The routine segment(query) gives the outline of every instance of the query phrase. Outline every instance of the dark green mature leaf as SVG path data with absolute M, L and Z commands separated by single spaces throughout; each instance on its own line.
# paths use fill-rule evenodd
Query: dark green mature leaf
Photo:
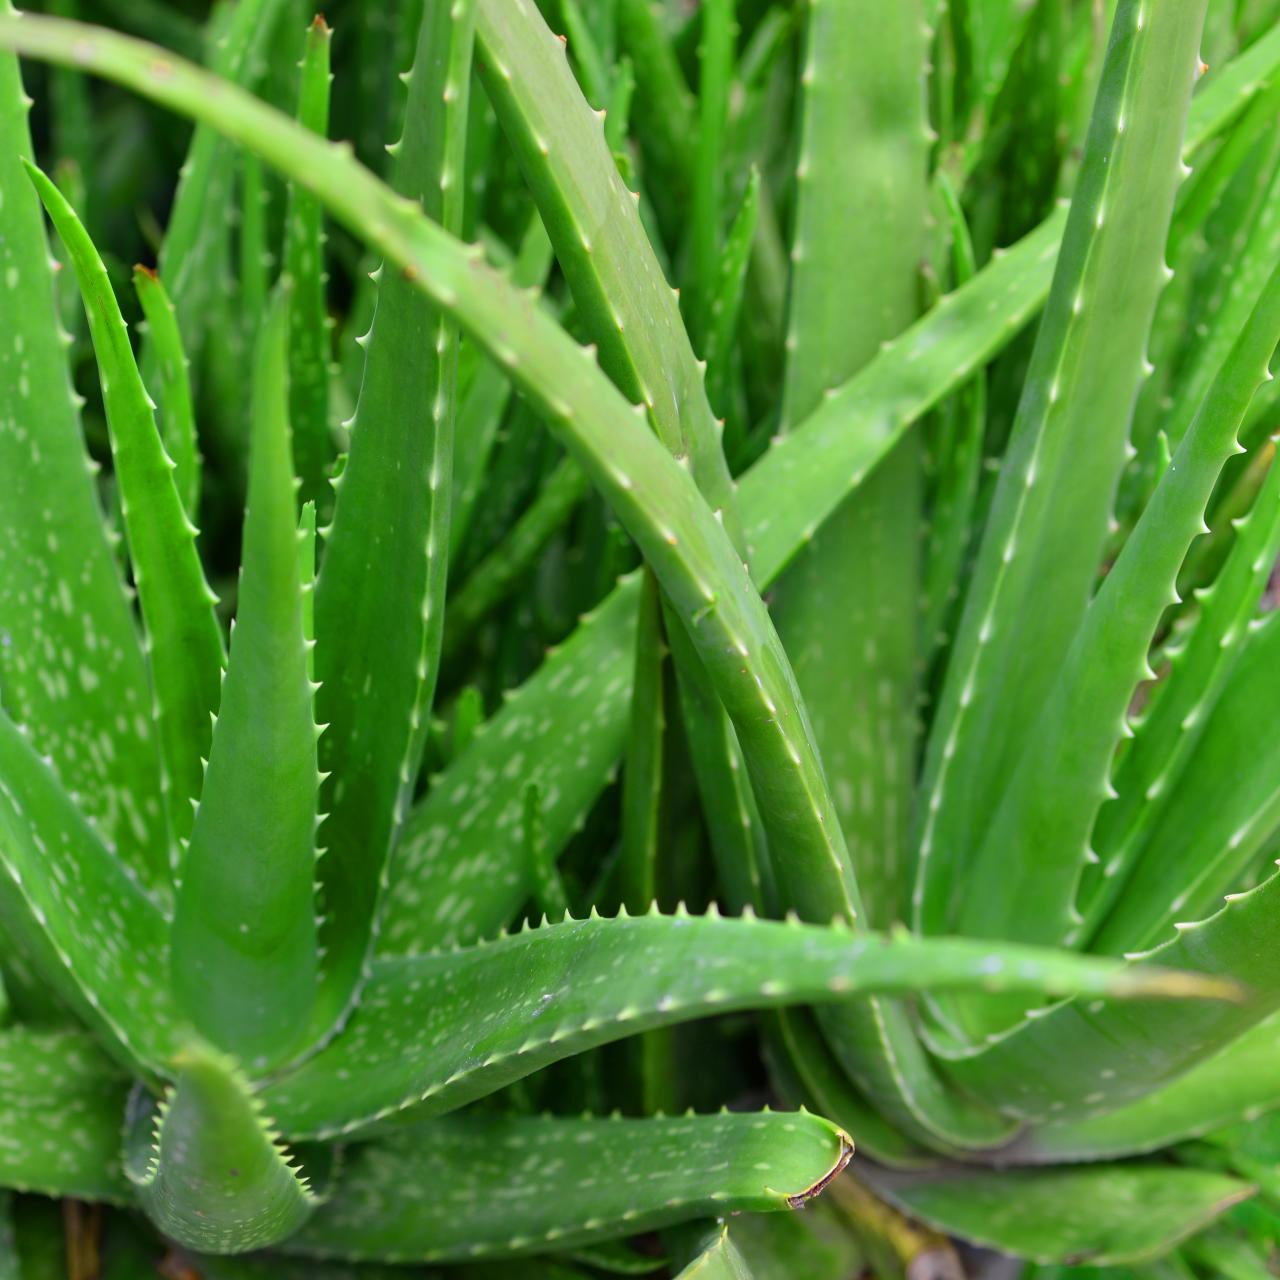
M 287 363 L 287 295 L 281 293 L 261 331 L 254 378 L 253 433 L 236 624 L 203 789 L 180 874 L 171 940 L 173 989 L 188 1018 L 206 1037 L 260 1071 L 295 1049 L 312 1013 L 317 983 L 317 926 L 314 899 L 317 811 L 320 780 L 300 563 L 288 405 Z
M 466 949 L 377 962 L 357 1012 L 342 1034 L 316 1055 L 264 1088 L 262 1100 L 290 1137 L 335 1137 L 416 1108 L 406 1118 L 454 1109 L 556 1060 L 629 1035 L 725 1010 L 844 1000 L 865 992 L 902 993 L 932 988 L 1113 993 L 1117 966 L 1091 958 L 955 940 L 855 934 L 844 927 L 652 913 L 646 916 L 564 921 Z M 1173 973 L 1153 979 L 1156 991 L 1197 993 Z
M 624 1120 L 460 1116 L 428 1122 L 388 1140 L 358 1148 L 349 1156 L 342 1197 L 323 1209 L 288 1247 L 323 1256 L 362 1257 L 391 1261 L 450 1260 L 545 1251 L 641 1231 L 713 1212 L 797 1208 L 843 1168 L 853 1150 L 849 1138 L 830 1123 L 805 1114 L 722 1115 Z
M 371 943 L 388 854 L 403 819 L 416 778 L 438 672 L 449 547 L 449 506 L 457 349 L 457 328 L 415 288 L 412 270 L 383 266 L 348 459 L 340 480 L 316 591 L 320 720 L 330 726 L 321 744 L 327 817 L 321 838 L 329 850 L 320 867 L 325 923 L 326 987 L 318 1012 L 323 1031 L 341 1017 L 361 973 Z M 473 4 L 431 0 L 424 7 L 406 105 L 405 133 L 396 145 L 396 189 L 454 233 L 462 226 L 463 168 L 474 23 Z
M 0 363 L 0 471 L 23 480 L 0 507 L 0 686 L 7 715 L 29 727 L 37 750 L 51 755 L 68 788 L 80 794 L 86 813 L 131 869 L 149 884 L 162 884 L 168 876 L 157 757 L 144 658 L 98 505 L 91 465 L 86 455 L 56 311 L 43 218 L 21 160 L 31 154 L 25 96 L 14 57 L 0 58 L 0 281 L 6 297 L 6 337 Z M 12 15 L 10 0 L 2 0 L 0 15 Z
M 79 1031 L 49 1031 L 12 1027 L 0 1032 L 0 1186 L 49 1195 L 121 1202 L 128 1199 L 128 1187 L 120 1166 L 120 1131 L 129 1082 L 121 1069 L 101 1052 L 91 1036 Z M 6 1253 L 0 1230 L 0 1276 Z
M 1175 1166 L 1133 1164 L 998 1172 L 972 1169 L 916 1174 L 861 1170 L 873 1188 L 909 1213 L 940 1230 L 1038 1262 L 1115 1263 L 1141 1261 L 1158 1255 L 1254 1192 L 1250 1185 L 1219 1173 Z
M 215 1253 L 238 1253 L 273 1244 L 293 1234 L 315 1208 L 317 1200 L 306 1176 L 292 1162 L 232 1060 L 193 1046 L 176 1054 L 171 1064 L 177 1082 L 160 1104 L 139 1091 L 131 1102 L 125 1141 L 125 1171 L 149 1216 L 164 1233 L 182 1245 Z
M 176 869 L 179 840 L 185 840 L 191 829 L 191 808 L 200 791 L 224 659 L 221 631 L 212 607 L 216 600 L 207 583 L 196 547 L 197 529 L 186 512 L 177 483 L 176 464 L 167 454 L 156 425 L 153 406 L 137 368 L 124 321 L 101 258 L 72 207 L 44 174 L 30 164 L 27 170 L 71 259 L 86 309 L 98 365 L 129 554 L 148 639 L 148 657 L 158 725 L 169 821 L 171 862 Z

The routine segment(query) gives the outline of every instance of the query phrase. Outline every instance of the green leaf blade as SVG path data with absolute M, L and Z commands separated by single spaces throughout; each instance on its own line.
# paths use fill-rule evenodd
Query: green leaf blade
M 71 257 L 88 316 L 101 379 L 130 558 L 146 630 L 169 813 L 172 859 L 176 862 L 176 845 L 190 833 L 191 807 L 202 783 L 202 761 L 209 751 L 210 718 L 217 705 L 223 660 L 222 634 L 212 608 L 215 599 L 205 579 L 195 542 L 197 530 L 187 515 L 176 482 L 175 465 L 162 444 L 150 400 L 133 357 L 125 324 L 101 258 L 76 214 L 54 184 L 34 166 L 28 166 L 29 175 Z
M 287 401 L 287 301 L 280 296 L 262 329 L 254 378 L 253 439 L 236 625 L 203 787 L 181 873 L 172 934 L 172 979 L 180 1004 L 202 1034 L 260 1070 L 295 1048 L 315 1004 L 318 962 L 314 888 L 319 777 L 313 685 L 309 674 Z

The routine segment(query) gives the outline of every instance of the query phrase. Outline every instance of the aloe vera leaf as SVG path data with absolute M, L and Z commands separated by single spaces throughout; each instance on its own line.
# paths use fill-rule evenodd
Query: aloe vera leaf
M 533 898 L 544 918 L 557 919 L 567 916 L 570 906 L 566 888 L 547 843 L 543 829 L 541 792 L 537 784 L 529 784 L 525 790 L 521 845 L 533 870 Z
M 415 288 L 416 267 L 383 269 L 349 455 L 336 489 L 336 503 L 316 590 L 320 719 L 330 727 L 321 745 L 322 766 L 332 775 L 324 790 L 326 856 L 319 867 L 325 915 L 326 987 L 317 1016 L 336 1021 L 358 981 L 372 937 L 389 852 L 412 794 L 438 673 L 448 561 L 450 472 L 456 389 L 457 328 Z M 406 132 L 396 146 L 396 184 L 406 210 L 409 198 L 451 230 L 460 228 L 464 195 L 463 166 L 475 7 L 432 0 L 424 9 L 406 107 Z
M 1256 728 L 1280 702 L 1280 685 L 1275 676 L 1280 646 L 1280 627 L 1269 617 L 1248 641 L 1227 678 L 1170 796 L 1150 830 L 1123 888 L 1095 937 L 1094 948 L 1110 953 L 1150 946 L 1165 936 L 1176 920 L 1195 919 L 1213 909 L 1220 895 L 1231 890 L 1280 823 L 1280 790 L 1277 786 L 1276 757 L 1269 735 L 1259 735 Z
M 411 1117 L 451 1110 L 554 1061 L 639 1032 L 733 1009 L 843 1001 L 866 992 L 905 993 L 928 988 L 1115 994 L 1117 973 L 1141 984 L 1123 993 L 1137 998 L 1147 989 L 1171 995 L 1200 993 L 1177 974 L 1152 974 L 1111 961 L 962 940 L 877 936 L 834 926 L 652 913 L 645 916 L 565 921 L 461 950 L 377 961 L 359 1009 L 342 1034 L 308 1061 L 266 1085 L 261 1096 L 286 1133 L 294 1137 L 333 1137 L 410 1110 Z M 1208 982 L 1205 995 L 1224 989 Z M 464 1003 L 455 997 L 462 990 L 472 993 Z
M 926 50 L 919 0 L 895 6 L 891 15 L 828 2 L 811 4 L 807 16 L 803 121 L 797 169 L 798 205 L 793 243 L 782 432 L 807 416 L 827 392 L 863 367 L 883 342 L 896 337 L 916 315 L 918 262 L 924 250 L 928 158 L 922 81 Z M 871 924 L 883 925 L 898 917 L 900 880 L 910 818 L 917 639 L 920 453 L 916 438 L 900 443 L 833 515 L 774 587 L 773 613 L 796 670 Z M 848 307 L 850 288 L 865 304 Z
M 17 1026 L 0 1031 L 0 1185 L 21 1191 L 115 1202 L 128 1200 L 128 1190 L 120 1166 L 119 1144 L 121 1119 L 128 1090 L 128 1077 L 99 1049 L 91 1036 L 79 1031 L 29 1029 Z M 0 1240 L 0 1260 L 5 1255 Z
M 584 95 L 596 111 L 608 107 L 610 76 L 604 54 L 578 0 L 556 0 L 555 5 L 563 25 L 566 47 L 577 70 L 577 77 L 582 87 Z
M 472 347 L 464 346 L 460 354 L 460 361 L 471 353 L 476 367 L 459 401 L 454 456 L 451 509 L 450 550 L 451 562 L 456 564 L 471 524 L 472 514 L 481 491 L 493 445 L 512 394 L 511 384 L 502 368 Z M 511 281 L 516 287 L 527 290 L 542 289 L 552 263 L 552 249 L 539 215 L 534 210 L 511 269 Z
M 529 891 L 529 870 L 506 857 L 496 872 L 491 852 L 520 821 L 521 791 L 514 785 L 495 793 L 493 783 L 518 757 L 520 776 L 537 782 L 543 791 L 546 840 L 558 850 L 609 779 L 624 746 L 638 582 L 628 578 L 494 718 L 487 731 L 411 815 L 400 843 L 381 946 L 397 953 L 485 936 L 511 917 Z M 906 427 L 988 358 L 1033 313 L 1047 291 L 1062 218 L 1057 214 L 1046 226 L 1001 257 L 892 344 L 791 434 L 782 437 L 740 481 L 739 498 L 746 518 L 756 580 L 767 587 L 802 544 L 805 531 L 817 527 Z M 428 898 L 427 886 L 449 878 L 454 888 L 441 899 Z
M 532 503 L 521 515 L 501 542 L 473 568 L 457 592 L 449 598 L 445 637 L 445 651 L 447 658 L 464 650 L 476 627 L 507 598 L 534 566 L 549 541 L 560 530 L 589 491 L 589 482 L 579 466 L 570 459 L 563 459 L 539 489 Z
M 585 327 L 599 348 L 600 365 L 633 403 L 643 404 L 658 436 L 675 456 L 688 459 L 693 478 L 736 542 L 739 535 L 734 493 L 704 382 L 677 305 L 643 229 L 632 193 L 626 187 L 603 135 L 601 122 L 585 103 L 564 60 L 564 48 L 546 28 L 531 1 L 478 0 L 478 38 L 484 50 L 485 86 L 525 173 Z
M 616 874 L 617 900 L 631 913 L 643 912 L 656 899 L 659 851 L 664 834 L 662 824 L 662 786 L 666 731 L 664 684 L 666 645 L 658 584 L 651 571 L 644 572 L 638 616 L 628 735 L 623 761 L 621 844 Z
M 250 336 L 256 335 L 257 326 L 267 309 L 270 271 L 274 259 L 268 248 L 267 215 L 268 196 L 264 185 L 262 162 L 255 154 L 246 152 L 240 157 L 241 171 L 241 197 L 239 251 L 240 300 L 244 319 Z
M 753 1273 L 731 1238 L 728 1223 L 722 1219 L 709 1226 L 702 1224 L 692 1225 L 683 1231 L 668 1233 L 686 1246 L 677 1252 L 681 1260 L 688 1259 L 676 1275 L 676 1280 L 753 1280 Z M 680 1240 L 683 1235 L 688 1235 L 687 1241 Z
M 133 283 L 155 351 L 158 371 L 159 424 L 165 451 L 174 464 L 174 481 L 189 521 L 198 520 L 201 468 L 189 374 L 189 362 L 177 324 L 176 313 L 166 291 L 157 274 L 142 266 L 134 268 Z
M 1258 94 L 1266 90 L 1280 62 L 1280 28 L 1273 26 L 1267 33 L 1256 40 L 1212 75 L 1195 98 L 1184 138 L 1184 156 L 1198 148 L 1232 125 L 1239 116 L 1247 110 Z
M 333 450 L 329 427 L 330 332 L 326 298 L 325 236 L 322 206 L 312 194 L 293 185 L 290 189 L 284 239 L 283 271 L 291 283 L 289 321 L 289 415 L 293 430 L 295 465 L 301 484 L 301 500 L 317 502 L 327 508 L 331 502 L 329 471 Z M 306 31 L 297 108 L 298 123 L 321 136 L 327 136 L 329 119 L 331 30 L 322 16 L 317 16 Z
M 684 307 L 695 342 L 704 345 L 711 318 L 710 312 L 720 266 L 725 178 L 723 165 L 738 32 L 736 13 L 737 0 L 709 0 L 701 7 L 698 52 L 699 86 L 693 181 L 689 211 L 688 256 L 689 297 Z
M 180 873 L 171 939 L 171 975 L 177 1000 L 194 1025 L 213 1043 L 261 1071 L 295 1048 L 312 1010 L 318 980 L 317 925 L 314 892 L 318 793 L 317 737 L 299 558 L 287 382 L 288 298 L 281 292 L 261 330 L 254 377 L 248 490 L 236 622 L 202 791 Z
M 889 1122 L 854 1088 L 846 1071 L 835 1058 L 811 1012 L 800 1008 L 780 1009 L 767 1017 L 769 1053 L 775 1076 L 780 1077 L 783 1095 L 795 1104 L 803 1104 L 858 1135 L 858 1151 L 886 1166 L 897 1168 L 932 1164 L 937 1156 L 914 1143 Z
M 1267 363 L 1280 338 L 1280 272 L 1278 268 L 1226 359 L 1139 522 L 1086 611 L 1054 685 L 1012 776 L 1004 778 L 1001 803 L 971 869 L 983 892 L 967 898 L 960 919 L 964 933 L 1052 943 L 1077 941 L 1082 920 L 1075 906 L 1076 889 L 1087 855 L 1090 830 L 1108 789 L 1113 755 L 1135 690 L 1147 672 L 1147 652 L 1165 608 L 1176 597 L 1175 578 L 1192 541 L 1202 529 L 1205 510 L 1224 462 L 1240 449 L 1236 435 L 1255 390 L 1268 376 Z M 1034 876 L 1008 875 L 1010 854 L 1019 847 L 1036 849 Z M 1160 850 L 1162 883 L 1186 886 L 1186 879 L 1174 872 L 1168 849 Z M 1131 882 L 1124 902 L 1144 899 Z M 1129 945 L 1148 940 L 1141 931 Z
M 19 25 L 0 23 L 0 30 L 28 51 L 36 44 L 53 52 L 73 30 L 78 66 L 104 55 L 103 66 L 164 102 L 217 119 L 230 136 L 254 146 L 293 179 L 310 183 L 333 212 L 409 268 L 413 283 L 432 294 L 509 368 L 589 474 L 648 557 L 673 604 L 694 631 L 702 658 L 739 732 L 766 823 L 781 833 L 793 858 L 811 868 L 813 875 L 797 876 L 798 902 L 816 919 L 856 910 L 856 890 L 786 655 L 723 527 L 704 503 L 690 476 L 651 435 L 637 428 L 635 417 L 589 358 L 545 316 L 513 299 L 505 283 L 434 224 L 396 200 L 375 178 L 296 126 L 264 112 L 252 98 L 189 67 L 168 62 L 169 74 L 157 79 L 153 52 L 125 38 L 48 19 L 26 19 Z
M 1279 166 L 1272 175 L 1269 187 L 1262 192 L 1256 214 L 1243 245 L 1222 268 L 1229 278 L 1221 304 L 1204 334 L 1198 332 L 1195 347 L 1171 388 L 1172 409 L 1162 418 L 1161 426 L 1175 446 L 1187 430 L 1196 407 L 1202 402 L 1218 369 L 1247 318 L 1274 282 L 1268 278 L 1280 253 L 1280 170 Z
M 1223 568 L 1211 586 L 1197 593 L 1200 614 L 1182 648 L 1173 656 L 1171 673 L 1155 687 L 1152 705 L 1137 726 L 1135 737 L 1119 762 L 1112 781 L 1118 797 L 1100 810 L 1092 841 L 1100 860 L 1082 884 L 1082 908 L 1093 933 L 1124 887 L 1135 860 L 1149 842 L 1151 832 L 1167 808 L 1204 729 L 1206 721 L 1232 671 L 1280 550 L 1280 469 L 1273 461 L 1251 511 L 1236 524 L 1235 539 Z M 1251 711 L 1243 723 L 1255 720 Z
M 820 1198 L 806 1205 L 804 1214 L 747 1214 L 736 1216 L 729 1225 L 730 1237 L 750 1269 L 752 1280 L 788 1280 L 795 1275 L 804 1275 L 812 1280 L 845 1280 L 859 1273 L 866 1260 L 861 1249 L 837 1214 L 831 1209 L 829 1198 Z
M 233 1060 L 195 1046 L 183 1049 L 170 1063 L 176 1081 L 160 1103 L 138 1089 L 130 1102 L 125 1135 L 124 1170 L 149 1218 L 162 1232 L 180 1244 L 212 1253 L 239 1253 L 274 1244 L 293 1234 L 317 1206 L 317 1197 L 305 1175 L 284 1146 Z
M 616 16 L 620 41 L 633 64 L 636 77 L 636 114 L 643 150 L 656 171 L 658 189 L 671 188 L 671 208 L 682 207 L 693 182 L 691 141 L 696 129 L 696 105 L 671 42 L 663 28 L 657 8 L 648 0 L 618 0 Z
M 759 169 L 753 166 L 740 206 L 726 237 L 723 250 L 720 254 L 706 331 L 705 356 L 707 364 L 708 395 L 715 411 L 723 415 L 728 412 L 734 342 L 745 294 L 747 275 L 759 212 L 761 178 Z
M 350 1156 L 343 1180 L 345 1195 L 320 1211 L 287 1247 L 314 1255 L 405 1262 L 509 1256 L 574 1246 L 717 1212 L 797 1208 L 843 1168 L 853 1148 L 849 1138 L 830 1123 L 806 1114 L 720 1115 L 635 1119 L 570 1119 L 471 1115 L 435 1120 L 394 1139 L 361 1147 Z
M 767 914 L 778 905 L 768 859 L 764 830 L 735 732 L 700 663 L 684 628 L 675 624 L 667 629 L 673 656 L 684 729 L 715 866 L 720 899 L 733 915 L 750 907 Z
M 112 853 L 64 789 L 49 758 L 40 756 L 31 736 L 0 713 L 0 870 L 0 916 L 9 939 L 46 986 L 88 1023 L 98 1029 L 114 1057 L 145 1073 L 165 1057 L 174 1017 L 165 975 L 165 920 L 128 865 Z
M 146 630 L 171 836 L 170 858 L 176 860 L 177 842 L 187 837 L 191 826 L 191 806 L 202 784 L 202 762 L 209 749 L 211 715 L 217 706 L 223 659 L 222 636 L 212 607 L 216 600 L 205 579 L 196 546 L 197 530 L 186 514 L 176 483 L 175 467 L 158 433 L 151 402 L 134 360 L 127 330 L 103 263 L 74 210 L 50 180 L 31 164 L 27 172 L 71 257 L 87 313 L 98 364 L 130 559 Z
M 14 57 L 0 58 L 0 277 L 7 295 L 23 303 L 6 309 L 6 343 L 0 359 L 0 462 L 5 474 L 22 477 L 21 491 L 3 505 L 0 550 L 0 681 L 6 713 L 29 726 L 37 749 L 52 756 L 67 787 L 81 794 L 85 812 L 136 873 L 155 885 L 167 878 L 164 824 L 145 662 L 97 500 L 91 464 L 85 453 L 59 325 L 41 207 L 21 164 L 31 153 L 25 96 Z M 0 0 L 0 16 L 13 14 L 7 0 Z
M 957 60 L 963 71 L 956 93 L 960 100 L 958 111 L 962 121 L 985 120 L 1008 73 L 1032 7 L 1003 0 L 958 0 L 950 8 L 948 14 L 957 47 Z
M 973 1243 L 991 1246 L 1041 1264 L 1085 1259 L 1097 1265 L 1143 1261 L 1158 1256 L 1254 1192 L 1250 1184 L 1210 1171 L 1165 1165 L 1131 1164 L 1002 1171 L 963 1169 L 933 1173 L 896 1173 L 867 1168 L 861 1172 L 879 1194 L 921 1221 Z
M 1005 781 L 1036 731 L 1037 718 L 1088 603 L 1110 517 L 1112 496 L 1126 455 L 1128 422 L 1141 377 L 1146 339 L 1164 273 L 1162 255 L 1178 174 L 1204 4 L 1152 7 L 1143 0 L 1120 0 L 1080 173 L 1052 287 L 982 542 L 926 753 L 921 787 L 930 800 L 918 820 L 914 919 L 927 931 L 945 929 L 959 906 L 957 885 L 975 906 L 994 885 L 965 876 Z
M 177 313 L 179 327 L 190 350 L 203 350 L 217 291 L 225 289 L 223 254 L 233 197 L 235 153 L 212 126 L 197 124 L 181 173 L 160 254 L 159 269 Z M 246 0 L 227 11 L 227 25 L 213 52 L 211 67 L 216 74 L 242 85 L 252 82 L 266 42 L 284 4 L 284 0 Z M 144 354 L 144 376 L 150 381 L 152 355 Z
M 1159 1089 L 1123 1107 L 1069 1121 L 1051 1121 L 1030 1129 L 1001 1156 L 1015 1161 L 1046 1162 L 1105 1159 L 1146 1153 L 1242 1121 L 1251 1122 L 1280 1105 L 1280 1015 L 1272 1014 L 1221 1051 Z
M 968 551 L 980 477 L 986 417 L 986 374 L 981 370 L 940 408 L 950 427 L 941 456 L 937 460 L 938 473 L 934 481 L 926 558 L 922 634 L 925 653 L 934 653 L 943 645 L 956 611 L 964 562 Z M 962 286 L 975 276 L 976 266 L 972 242 L 958 196 L 943 170 L 939 170 L 935 180 L 941 206 L 946 215 L 951 247 L 951 276 L 956 286 Z
M 1198 922 L 1181 922 L 1171 939 L 1130 959 L 1135 970 L 1151 963 L 1235 982 L 1246 995 L 1240 1000 L 1184 1006 L 1179 1017 L 1167 1020 L 1167 1010 L 1145 1001 L 1119 1006 L 1109 1001 L 1073 1001 L 1045 1009 L 1017 1027 L 974 1048 L 935 1048 L 935 1053 L 947 1057 L 946 1070 L 968 1092 L 1028 1121 L 1065 1120 L 1090 1115 L 1102 1104 L 1117 1107 L 1147 1094 L 1226 1046 L 1280 1007 L 1280 979 L 1271 960 L 1269 945 L 1280 904 L 1280 876 L 1274 874 L 1256 888 L 1230 896 L 1218 912 Z

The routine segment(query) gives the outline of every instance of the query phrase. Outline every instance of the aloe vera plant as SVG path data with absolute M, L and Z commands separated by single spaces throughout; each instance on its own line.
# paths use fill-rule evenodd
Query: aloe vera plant
M 1280 4 L 1213 0 L 905 0 L 888 8 L 853 0 L 406 0 L 318 15 L 289 0 L 158 6 L 67 0 L 24 15 L 0 7 L 0 529 L 0 1276 L 135 1276 L 161 1265 L 209 1277 L 737 1277 L 960 1274 L 956 1239 L 1023 1258 L 1029 1275 L 1265 1275 L 1280 1234 L 1280 897 L 1272 574 L 1280 549 L 1274 362 L 1280 334 Z

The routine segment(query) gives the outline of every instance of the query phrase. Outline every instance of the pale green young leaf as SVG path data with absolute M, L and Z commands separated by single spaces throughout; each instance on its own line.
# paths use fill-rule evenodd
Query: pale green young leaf
M 159 1103 L 139 1090 L 131 1099 L 124 1143 L 125 1172 L 148 1216 L 165 1235 L 188 1247 L 214 1253 L 240 1253 L 277 1243 L 294 1234 L 315 1208 L 318 1200 L 309 1180 L 280 1141 L 233 1061 L 205 1049 L 185 1048 L 170 1063 L 176 1081 Z
M 287 295 L 279 293 L 260 332 L 253 387 L 253 429 L 237 614 L 204 783 L 188 847 L 181 863 L 171 941 L 173 985 L 180 1005 L 203 1035 L 259 1072 L 296 1049 L 312 1012 L 318 980 L 317 924 L 314 891 L 318 794 L 317 737 L 300 565 L 287 385 Z

